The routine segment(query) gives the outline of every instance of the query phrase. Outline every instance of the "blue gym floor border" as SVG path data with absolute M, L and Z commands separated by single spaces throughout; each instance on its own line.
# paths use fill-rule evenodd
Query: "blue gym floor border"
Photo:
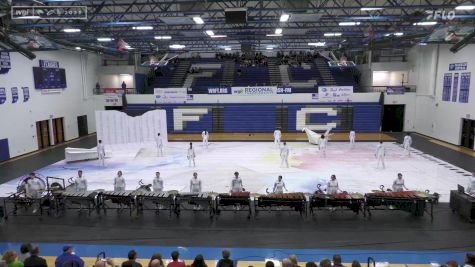
M 221 258 L 221 253 L 223 249 L 228 249 L 231 253 L 233 259 L 239 261 L 263 261 L 266 259 L 272 259 L 281 260 L 291 254 L 295 254 L 300 262 L 307 262 L 312 261 L 317 262 L 325 258 L 331 259 L 334 254 L 338 254 L 342 256 L 344 262 L 350 262 L 353 260 L 357 260 L 363 263 L 367 262 L 368 257 L 372 257 L 376 262 L 387 262 L 395 264 L 418 264 L 445 263 L 449 260 L 455 260 L 462 264 L 466 251 L 442 251 L 434 250 L 412 251 L 372 250 L 344 250 L 322 249 L 292 249 L 278 248 L 274 249 L 268 248 L 227 248 L 205 247 L 182 247 L 160 246 L 115 245 L 101 244 L 72 244 L 76 254 L 82 257 L 95 257 L 101 252 L 105 252 L 106 257 L 119 258 L 126 258 L 128 251 L 133 249 L 137 251 L 139 258 L 149 258 L 153 254 L 157 252 L 161 253 L 165 259 L 170 258 L 170 253 L 175 250 L 180 251 L 180 258 L 188 260 L 192 259 L 199 254 L 203 255 L 206 260 L 217 260 Z M 52 243 L 37 243 L 41 250 L 40 254 L 44 256 L 59 256 L 62 252 L 62 247 L 66 244 Z M 10 249 L 19 251 L 21 243 L 0 243 L 0 253 Z

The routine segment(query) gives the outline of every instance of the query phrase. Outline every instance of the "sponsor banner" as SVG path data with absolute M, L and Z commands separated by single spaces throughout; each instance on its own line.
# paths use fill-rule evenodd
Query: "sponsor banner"
M 257 96 L 276 95 L 277 93 L 277 87 L 273 86 L 263 86 L 261 87 L 232 87 L 232 95 L 241 96 Z
M 320 99 L 318 97 L 318 93 L 312 93 L 312 99 L 315 100 Z
M 23 94 L 24 98 L 23 97 L 23 102 L 27 102 L 29 99 L 30 98 L 29 87 L 22 87 Z
M 6 101 L 6 89 L 4 88 L 0 88 L 0 105 L 5 103 Z
M 292 94 L 292 87 L 277 87 L 277 94 Z
M 11 68 L 11 62 L 9 52 L 0 52 L 0 74 L 4 74 L 8 73 L 8 72 Z
M 156 103 L 186 103 L 187 99 L 187 88 L 154 88 L 154 92 L 155 100 Z
M 406 90 L 407 89 L 403 86 L 388 86 L 386 89 L 386 93 L 389 95 L 391 95 L 404 94 Z
M 62 93 L 63 89 L 41 89 L 41 94 L 58 94 Z
M 462 62 L 464 63 L 455 63 L 449 64 L 449 71 L 466 70 L 467 70 L 467 62 Z
M 351 101 L 351 97 L 353 93 L 353 86 L 319 86 L 318 89 L 318 99 L 323 101 L 330 102 L 346 102 Z
M 192 94 L 188 94 L 187 96 L 187 100 L 193 100 L 194 98 L 194 96 Z
M 122 100 L 122 94 L 110 93 L 105 93 L 104 96 L 105 106 L 121 106 L 123 105 Z
M 44 60 L 39 60 L 39 63 L 40 67 L 45 68 L 59 68 L 59 63 L 58 61 Z
M 87 19 L 87 6 L 11 6 L 11 15 L 12 19 L 24 19 L 24 17 L 29 17 L 33 16 L 39 19 Z
M 11 88 L 12 98 L 12 103 L 16 103 L 18 100 L 18 89 L 17 87 L 13 87 Z
M 215 94 L 231 94 L 231 87 L 211 87 L 209 88 L 208 89 L 208 94 L 212 95 Z

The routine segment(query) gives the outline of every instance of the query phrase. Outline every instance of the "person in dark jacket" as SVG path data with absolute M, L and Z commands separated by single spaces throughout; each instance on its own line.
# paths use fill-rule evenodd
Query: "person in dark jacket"
M 30 252 L 31 256 L 25 259 L 24 262 L 24 267 L 48 267 L 45 259 L 41 257 L 39 257 L 39 247 L 37 246 L 33 246 Z

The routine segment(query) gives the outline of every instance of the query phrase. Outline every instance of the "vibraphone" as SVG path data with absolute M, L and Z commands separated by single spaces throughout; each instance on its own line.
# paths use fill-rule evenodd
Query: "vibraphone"
M 426 211 L 430 216 L 433 220 L 433 204 L 435 200 L 432 196 L 425 192 L 411 191 L 406 191 L 402 192 L 379 192 L 369 193 L 365 194 L 364 216 L 367 212 L 370 217 L 372 210 L 400 210 L 408 212 L 417 217 L 423 216 Z
M 135 195 L 133 194 L 136 190 L 127 190 L 119 192 L 111 191 L 104 191 L 100 193 L 100 200 L 101 206 L 105 214 L 110 209 L 117 210 L 119 213 L 126 209 L 128 209 L 131 216 L 135 206 Z
M 304 193 L 284 193 L 282 194 L 271 194 L 259 196 L 254 199 L 254 204 L 255 216 L 257 216 L 259 211 L 296 211 L 300 213 L 300 215 L 306 215 L 307 203 Z
M 8 219 L 9 215 L 20 216 L 41 216 L 45 208 L 49 215 L 50 212 L 51 202 L 48 195 L 44 191 L 39 198 L 32 198 L 27 196 L 22 192 L 17 192 L 19 193 L 14 193 L 4 198 L 3 197 L 4 207 L 4 218 Z
M 219 194 L 216 198 L 216 214 L 219 215 L 223 211 L 244 212 L 248 212 L 248 219 L 251 217 L 252 211 L 250 192 L 236 192 L 238 193 L 224 194 Z
M 101 199 L 100 195 L 102 190 L 89 191 L 83 192 L 77 192 L 68 188 L 62 192 L 54 191 L 52 192 L 55 199 L 57 203 L 56 206 L 59 210 L 64 210 L 75 209 L 80 211 L 84 210 L 88 211 L 89 216 L 93 210 L 97 210 L 98 212 L 101 204 Z
M 167 192 L 158 193 L 156 192 L 142 192 L 144 191 L 135 193 L 136 201 L 137 211 L 154 210 L 158 214 L 162 210 L 169 210 L 169 217 L 170 217 L 174 208 L 174 195 L 170 194 Z
M 363 211 L 364 196 L 358 193 L 354 193 L 350 194 L 346 192 L 343 192 L 332 195 L 319 193 L 313 194 L 310 198 L 309 202 L 310 212 L 312 215 L 314 212 L 314 208 L 320 209 L 325 208 L 335 208 L 339 207 L 341 210 L 345 209 L 353 211 L 357 214 L 361 211 Z
M 214 199 L 212 195 L 208 193 L 180 193 L 175 196 L 175 208 L 174 210 L 177 216 L 179 216 L 181 211 L 183 210 L 204 211 L 208 211 L 210 218 L 213 218 L 215 212 L 214 205 Z

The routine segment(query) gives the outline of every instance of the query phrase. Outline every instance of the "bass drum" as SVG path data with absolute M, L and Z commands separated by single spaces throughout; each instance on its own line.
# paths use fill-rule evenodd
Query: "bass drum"
M 26 186 L 28 182 L 29 179 L 32 179 L 28 176 L 30 175 L 26 175 L 21 177 L 19 182 L 17 186 L 17 193 L 24 194 L 22 193 L 26 193 Z M 43 175 L 36 173 L 35 175 L 39 180 L 41 184 L 41 193 L 43 193 L 46 189 L 47 188 L 46 183 L 46 179 Z

